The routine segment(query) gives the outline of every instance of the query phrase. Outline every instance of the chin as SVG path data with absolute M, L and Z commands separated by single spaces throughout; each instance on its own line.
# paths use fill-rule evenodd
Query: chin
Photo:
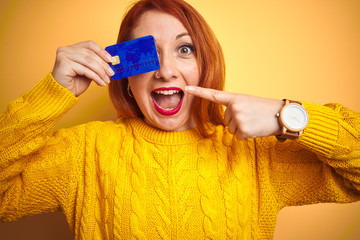
M 190 129 L 194 127 L 192 123 L 191 125 L 188 121 L 190 120 L 180 121 L 177 119 L 159 119 L 158 121 L 152 122 L 146 121 L 148 124 L 153 126 L 159 129 L 166 131 L 171 131 L 169 132 L 178 131 L 182 131 Z

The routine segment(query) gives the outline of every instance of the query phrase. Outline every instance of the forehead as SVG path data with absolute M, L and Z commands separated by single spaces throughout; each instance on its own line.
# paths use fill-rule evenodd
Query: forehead
M 149 35 L 154 35 L 155 39 L 159 38 L 170 37 L 175 37 L 182 33 L 186 33 L 188 32 L 181 22 L 175 17 L 167 13 L 155 10 L 151 10 L 146 12 L 141 15 L 136 26 L 132 31 L 131 37 L 136 38 L 141 37 Z

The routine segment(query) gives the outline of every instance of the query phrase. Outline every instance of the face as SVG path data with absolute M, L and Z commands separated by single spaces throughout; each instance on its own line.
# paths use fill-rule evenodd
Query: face
M 130 88 L 140 109 L 145 117 L 145 122 L 154 127 L 169 131 L 183 131 L 195 127 L 191 114 L 191 107 L 194 97 L 184 91 L 186 85 L 198 85 L 200 81 L 195 49 L 191 37 L 181 22 L 171 15 L 158 11 L 148 11 L 141 15 L 137 26 L 132 30 L 132 38 L 136 38 L 153 35 L 159 56 L 160 65 L 159 74 L 155 71 L 129 77 Z

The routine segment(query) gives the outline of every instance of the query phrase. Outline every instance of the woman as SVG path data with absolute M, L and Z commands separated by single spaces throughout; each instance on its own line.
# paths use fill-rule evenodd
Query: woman
M 112 61 L 107 52 L 93 42 L 85 42 L 58 49 L 54 70 L 27 94 L 10 103 L 7 112 L 1 115 L 0 140 L 1 220 L 14 220 L 22 216 L 55 210 L 60 207 L 64 212 L 76 239 L 127 239 L 131 238 L 152 239 L 208 239 L 272 239 L 277 213 L 282 207 L 323 202 L 352 202 L 360 199 L 359 146 L 360 115 L 340 105 L 321 106 L 309 103 L 292 103 L 305 114 L 294 118 L 308 123 L 305 129 L 286 129 L 282 121 L 284 101 L 224 92 L 224 63 L 220 45 L 202 17 L 189 5 L 179 0 L 145 0 L 137 2 L 129 11 L 122 22 L 118 42 L 150 35 L 154 35 L 160 60 L 160 70 L 110 82 L 113 73 L 107 64 Z M 52 133 L 53 126 L 76 102 L 78 97 L 87 89 L 92 80 L 101 86 L 109 83 L 110 95 L 120 117 L 116 122 L 93 122 Z

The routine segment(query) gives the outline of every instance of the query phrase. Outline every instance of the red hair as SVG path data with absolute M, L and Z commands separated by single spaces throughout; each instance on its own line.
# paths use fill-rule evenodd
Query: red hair
M 200 87 L 223 90 L 225 81 L 225 66 L 224 59 L 221 47 L 213 32 L 202 16 L 190 5 L 182 0 L 140 0 L 131 7 L 126 14 L 121 24 L 117 42 L 122 42 L 130 40 L 132 31 L 137 25 L 137 21 L 142 14 L 150 10 L 156 10 L 164 12 L 173 16 L 181 22 L 187 30 L 192 40 L 196 50 L 197 62 L 200 74 Z M 195 97 L 192 108 L 192 114 L 198 130 L 203 136 L 209 136 L 208 127 L 213 124 L 218 125 L 223 125 L 223 107 L 220 105 L 201 98 Z M 130 97 L 127 91 L 128 82 L 126 78 L 118 81 L 112 81 L 109 85 L 109 92 L 111 100 L 119 115 L 120 116 L 131 118 L 142 118 L 144 117 L 134 98 Z

